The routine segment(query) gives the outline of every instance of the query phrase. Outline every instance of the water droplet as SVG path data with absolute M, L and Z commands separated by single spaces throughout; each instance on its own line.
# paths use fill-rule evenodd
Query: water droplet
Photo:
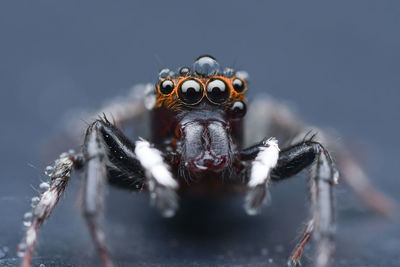
M 26 244 L 24 243 L 20 243 L 17 248 L 17 256 L 20 257 L 24 257 L 26 249 Z
M 244 71 L 237 71 L 236 73 L 236 77 L 241 78 L 246 81 L 249 79 L 249 75 L 248 72 Z
M 6 252 L 1 249 L 0 250 L 0 259 L 4 258 L 6 256 Z
M 268 255 L 269 252 L 267 248 L 262 248 L 260 252 L 261 255 L 264 256 Z
M 0 259 L 6 257 L 9 251 L 9 248 L 7 246 L 3 246 L 0 250 Z
M 25 227 L 30 227 L 32 224 L 32 222 L 30 221 L 24 221 L 23 224 Z
M 31 220 L 33 215 L 32 212 L 26 212 L 23 217 L 23 218 L 25 221 L 30 220 Z
M 269 258 L 268 261 L 269 263 L 273 263 L 273 259 L 271 258 Z
M 31 200 L 31 207 L 34 208 L 36 207 L 40 200 L 40 198 L 36 196 L 37 197 L 33 197 Z
M 190 69 L 187 67 L 181 67 L 179 71 L 179 73 L 181 76 L 185 76 L 189 74 L 190 73 Z
M 44 264 L 40 264 L 39 267 L 46 267 L 46 265 Z
M 282 245 L 276 245 L 275 247 L 275 251 L 279 253 L 285 252 L 284 251 L 284 246 Z
M 45 175 L 50 176 L 54 173 L 54 167 L 52 166 L 47 166 L 45 169 Z
M 60 154 L 59 158 L 62 159 L 69 157 L 69 153 L 65 152 L 61 154 Z
M 43 182 L 39 185 L 39 189 L 43 192 L 47 191 L 50 187 L 49 183 L 45 182 Z
M 220 70 L 219 65 L 215 58 L 212 58 L 214 57 L 208 55 L 204 55 L 197 58 L 193 66 L 195 72 L 200 75 L 204 76 L 208 76 L 217 74 Z
M 229 77 L 227 78 L 233 77 L 235 73 L 234 69 L 230 68 L 225 68 L 223 72 L 224 74 L 224 76 Z
M 162 212 L 162 216 L 166 218 L 169 218 L 174 216 L 175 214 L 175 210 L 173 209 L 168 209 L 161 211 Z
M 170 77 L 170 73 L 171 73 L 170 69 L 166 68 L 164 69 L 162 69 L 159 73 L 159 78 L 160 80 Z

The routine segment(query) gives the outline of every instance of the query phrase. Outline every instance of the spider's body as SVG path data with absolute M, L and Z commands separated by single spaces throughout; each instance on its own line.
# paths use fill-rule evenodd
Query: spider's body
M 318 244 L 315 265 L 319 267 L 329 266 L 334 250 L 333 236 L 334 220 L 332 185 L 338 182 L 338 173 L 334 162 L 325 147 L 313 137 L 307 139 L 306 128 L 285 107 L 263 99 L 255 112 L 250 109 L 248 118 L 252 125 L 243 127 L 243 118 L 247 111 L 245 95 L 247 89 L 246 74 L 229 68 L 221 70 L 216 60 L 208 55 L 197 58 L 192 68 L 183 67 L 176 74 L 166 68 L 160 72 L 158 82 L 140 102 L 130 99 L 111 105 L 110 111 L 117 105 L 118 109 L 126 112 L 114 113 L 115 124 L 110 123 L 106 118 L 96 120 L 87 128 L 82 153 L 63 154 L 55 163 L 49 187 L 42 195 L 36 206 L 24 240 L 19 248 L 21 253 L 25 251 L 22 266 L 29 267 L 36 243 L 38 229 L 51 213 L 65 188 L 73 169 L 84 169 L 83 211 L 91 233 L 104 265 L 108 267 L 113 265 L 99 220 L 102 211 L 103 187 L 105 183 L 135 191 L 148 191 L 153 204 L 167 217 L 174 215 L 178 207 L 178 194 L 194 185 L 201 185 L 204 190 L 240 189 L 246 192 L 245 210 L 250 214 L 258 213 L 266 198 L 270 184 L 289 178 L 308 167 L 309 173 L 308 181 L 311 206 L 311 213 L 301 240 L 290 256 L 289 265 L 294 266 L 298 264 L 304 248 L 313 232 Z M 150 141 L 142 139 L 132 143 L 118 127 L 143 113 L 142 102 L 146 102 L 151 114 L 151 132 Z M 358 192 L 363 196 L 379 195 L 368 186 L 362 171 L 346 152 L 338 155 L 339 164 L 347 175 L 356 175 L 365 190 Z M 254 145 L 244 148 L 244 130 L 262 137 L 259 141 L 249 135 Z M 278 141 L 271 134 L 287 145 L 279 148 Z M 343 148 L 336 146 L 334 152 L 340 152 Z M 375 205 L 376 210 L 385 206 L 382 200 L 381 206 Z
M 244 79 L 235 75 L 229 76 L 228 71 L 221 73 L 217 62 L 211 57 L 201 57 L 195 62 L 193 70 L 183 66 L 177 74 L 165 69 L 161 71 L 157 88 L 155 103 L 152 113 L 152 141 L 163 153 L 171 155 L 170 165 L 173 169 L 175 176 L 187 180 L 192 176 L 217 176 L 225 176 L 229 173 L 230 181 L 236 181 L 242 168 L 238 164 L 240 159 L 239 150 L 242 144 L 243 135 L 242 118 L 246 113 L 245 94 L 247 87 Z

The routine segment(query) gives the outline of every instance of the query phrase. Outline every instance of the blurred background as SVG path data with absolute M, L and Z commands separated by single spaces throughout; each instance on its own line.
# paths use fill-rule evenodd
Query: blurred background
M 46 143 L 63 129 L 70 110 L 77 108 L 94 109 L 111 97 L 123 94 L 135 83 L 155 82 L 158 71 L 165 66 L 175 70 L 182 65 L 190 65 L 197 56 L 207 53 L 215 56 L 221 64 L 247 70 L 250 75 L 249 100 L 261 93 L 267 93 L 278 99 L 290 102 L 307 122 L 335 129 L 360 149 L 356 151 L 376 186 L 400 202 L 399 154 L 400 24 L 400 2 L 396 1 L 284 1 L 148 1 L 140 3 L 136 1 L 57 1 L 0 1 L 0 111 L 2 115 L 0 146 L 0 266 L 13 266 L 17 264 L 15 249 L 23 234 L 22 217 L 29 208 L 29 199 L 37 195 L 36 186 L 44 179 L 43 170 L 61 151 L 56 150 L 49 156 L 42 156 Z M 242 199 L 227 200 L 211 199 L 207 201 L 192 199 L 182 203 L 182 211 L 172 220 L 162 219 L 154 209 L 148 206 L 148 197 L 110 189 L 108 194 L 106 224 L 111 247 L 118 266 L 131 266 L 134 262 L 140 266 L 283 266 L 302 229 L 302 222 L 306 216 L 306 201 L 304 180 L 300 178 L 283 183 L 272 189 L 272 206 L 265 209 L 261 216 L 247 217 L 242 208 Z M 391 221 L 367 211 L 344 185 L 337 186 L 338 209 L 337 266 L 400 266 L 400 220 L 397 214 Z M 97 266 L 99 262 L 78 207 L 80 176 L 75 175 L 58 207 L 41 231 L 39 247 L 34 261 L 37 266 Z M 308 263 L 312 251 L 308 249 L 304 261 Z

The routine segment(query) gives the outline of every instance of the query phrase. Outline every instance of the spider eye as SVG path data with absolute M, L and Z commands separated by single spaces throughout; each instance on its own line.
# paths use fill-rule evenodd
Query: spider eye
M 226 85 L 222 80 L 216 79 L 208 83 L 206 88 L 207 92 L 207 96 L 210 101 L 218 104 L 222 103 L 228 99 L 229 95 L 229 91 Z
M 236 78 L 232 81 L 232 85 L 236 92 L 237 91 L 239 93 L 243 92 L 245 88 L 245 83 L 241 80 L 242 79 Z
M 171 93 L 173 91 L 174 87 L 174 82 L 171 80 L 168 79 L 161 82 L 160 87 L 160 92 L 163 94 L 167 95 Z
M 203 92 L 201 84 L 195 80 L 191 79 L 190 79 L 183 82 L 178 91 L 179 96 L 184 103 L 189 104 L 195 104 L 199 102 L 202 98 L 203 96 Z
M 245 115 L 247 110 L 246 107 L 245 103 L 241 101 L 236 101 L 232 106 L 229 111 L 230 116 L 235 119 L 237 119 L 241 118 Z

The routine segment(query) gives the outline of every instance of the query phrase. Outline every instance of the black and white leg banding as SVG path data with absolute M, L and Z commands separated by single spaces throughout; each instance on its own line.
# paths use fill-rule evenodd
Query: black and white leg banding
M 264 141 L 251 165 L 249 182 L 247 184 L 249 189 L 248 193 L 246 197 L 245 207 L 246 211 L 249 215 L 254 215 L 258 213 L 262 205 L 267 198 L 268 188 L 271 178 L 270 176 L 271 172 L 276 165 L 279 157 L 279 151 L 278 142 L 275 138 L 271 138 L 265 141 Z
M 339 175 L 336 166 L 327 150 L 319 142 L 309 141 L 304 141 L 283 150 L 280 154 L 277 166 L 273 170 L 271 174 L 272 180 L 277 181 L 292 177 L 303 169 L 308 168 L 309 173 L 308 182 L 308 187 L 311 207 L 310 210 L 311 215 L 306 233 L 297 245 L 290 258 L 288 264 L 290 266 L 298 266 L 299 264 L 302 252 L 312 234 L 317 244 L 315 267 L 325 267 L 330 266 L 333 255 L 335 249 L 333 239 L 335 226 L 334 215 L 333 186 L 338 183 Z
M 152 147 L 148 141 L 142 139 L 136 142 L 135 151 L 136 158 L 141 164 L 145 171 L 145 174 L 148 180 L 147 182 L 150 193 L 152 204 L 159 208 L 163 216 L 170 217 L 174 215 L 178 207 L 176 191 L 178 187 L 178 183 L 173 177 L 169 169 L 169 166 L 165 163 L 161 153 L 158 149 Z

